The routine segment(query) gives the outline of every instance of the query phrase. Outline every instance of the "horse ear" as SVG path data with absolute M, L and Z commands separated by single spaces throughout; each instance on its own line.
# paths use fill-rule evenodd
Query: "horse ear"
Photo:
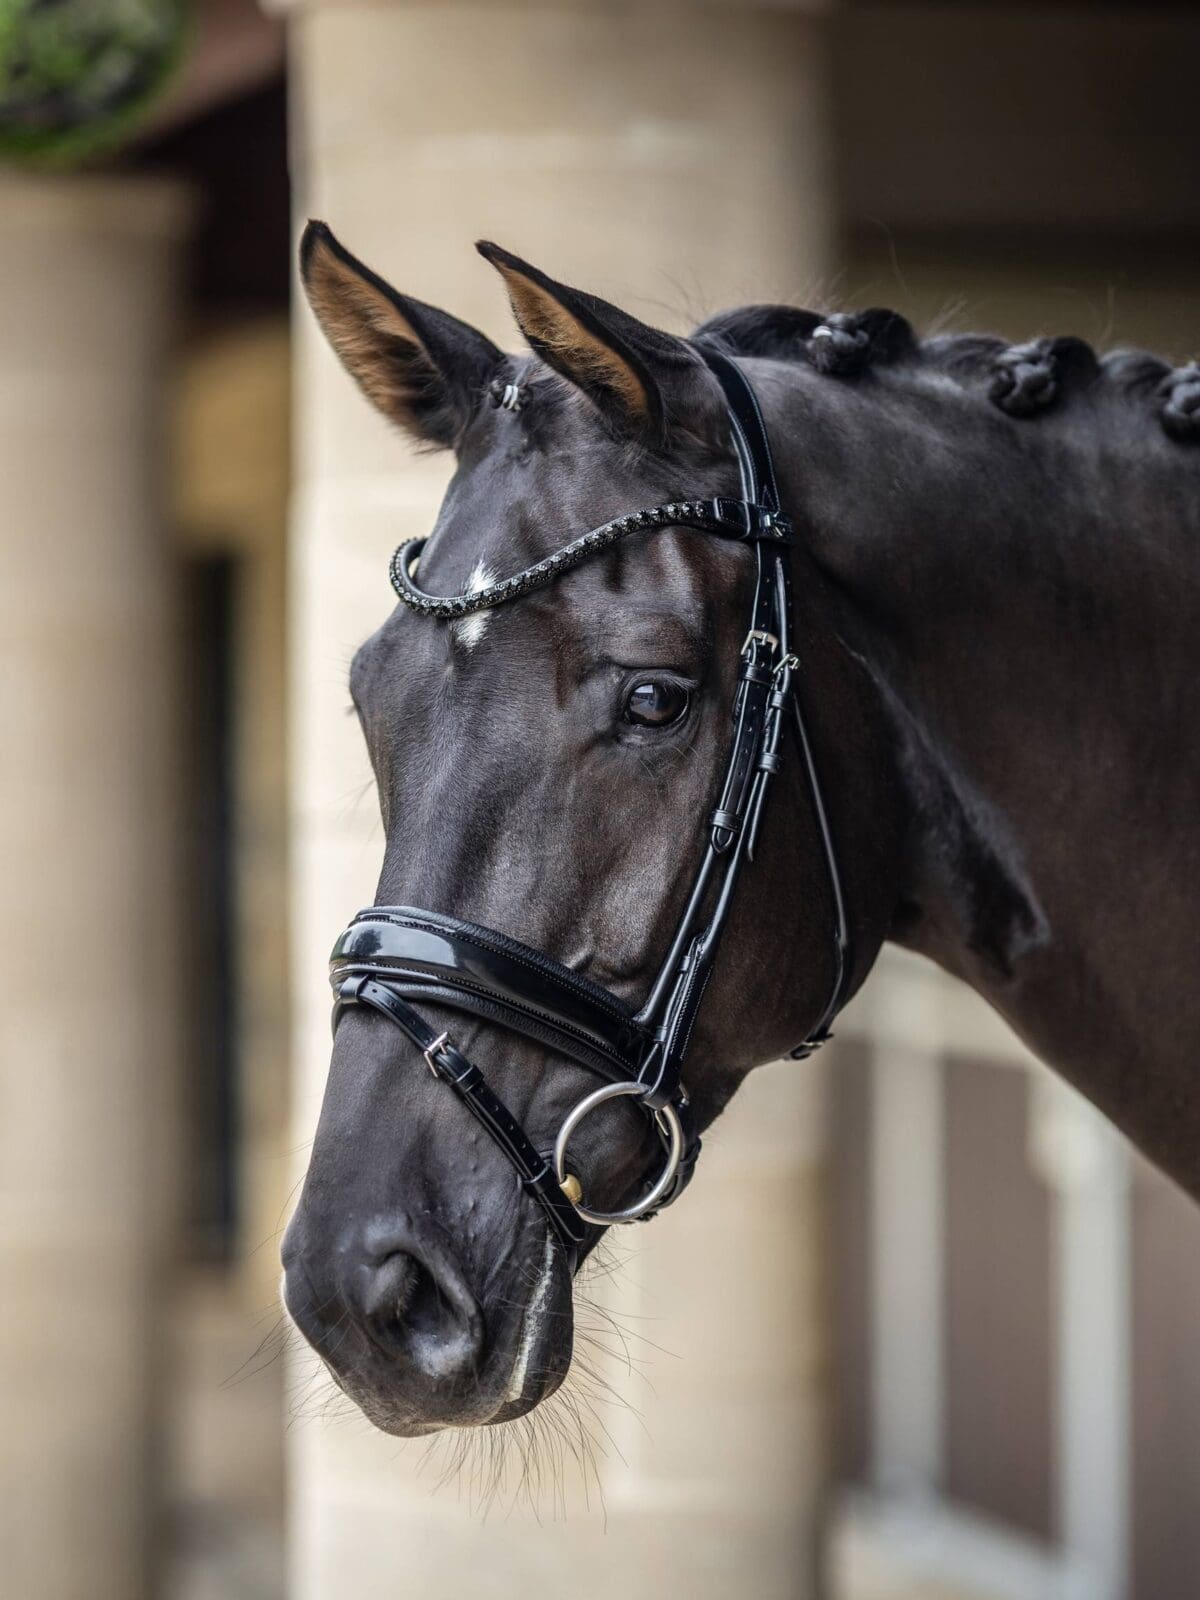
M 664 444 L 674 388 L 697 375 L 698 359 L 687 342 L 644 324 L 597 296 L 556 282 L 541 271 L 493 243 L 480 240 L 475 248 L 497 269 L 505 283 L 518 324 L 535 353 L 584 392 L 621 429 L 654 444 Z
M 301 277 L 309 303 L 333 349 L 369 399 L 382 413 L 422 443 L 439 447 L 455 447 L 476 411 L 485 390 L 507 358 L 481 333 L 445 312 L 398 293 L 344 248 L 323 222 L 309 221 L 300 246 Z

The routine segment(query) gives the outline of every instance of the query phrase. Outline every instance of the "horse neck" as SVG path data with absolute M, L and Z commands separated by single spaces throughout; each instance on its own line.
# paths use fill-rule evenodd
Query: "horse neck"
M 1200 1189 L 1200 1115 L 1179 1117 L 1179 1084 L 1200 1031 L 1200 997 L 1179 951 L 1194 951 L 1200 931 L 1190 853 L 1199 783 L 1197 640 L 1200 636 L 1200 451 L 1167 441 L 1124 395 L 1073 400 L 1057 414 L 1017 423 L 949 384 L 887 374 L 854 387 L 805 372 L 770 385 L 785 481 L 842 641 L 869 674 L 891 734 L 890 759 L 875 781 L 904 795 L 908 823 L 891 936 L 928 955 L 979 990 L 1050 1063 L 1060 1067 L 1181 1181 Z M 1136 1100 L 1128 1086 L 1142 1065 Z

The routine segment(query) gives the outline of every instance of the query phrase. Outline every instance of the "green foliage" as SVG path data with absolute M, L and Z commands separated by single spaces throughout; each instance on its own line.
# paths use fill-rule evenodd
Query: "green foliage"
M 110 152 L 136 129 L 165 88 L 182 56 L 189 0 L 0 0 L 0 157 L 59 166 L 69 166 Z

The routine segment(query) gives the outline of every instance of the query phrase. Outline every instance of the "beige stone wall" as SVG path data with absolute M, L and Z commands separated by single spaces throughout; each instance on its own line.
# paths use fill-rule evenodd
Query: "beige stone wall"
M 0 533 L 0 762 L 2 976 L 0 1053 L 0 1585 L 20 1600 L 137 1600 L 145 1593 L 152 1529 L 148 1510 L 156 1349 L 153 1287 L 172 1215 L 175 1068 L 171 922 L 170 586 L 161 489 L 166 350 L 172 326 L 174 265 L 185 213 L 176 190 L 124 181 L 30 181 L 0 178 L 0 473 L 5 512 Z
M 829 263 L 819 25 L 800 8 L 745 5 L 494 5 L 341 3 L 304 5 L 291 14 L 299 214 L 325 217 L 350 247 L 407 291 L 444 305 L 513 345 L 500 284 L 469 248 L 474 237 L 493 237 L 543 265 L 673 327 L 744 299 L 811 298 Z M 620 1231 L 609 1249 L 626 1267 L 594 1290 L 617 1315 L 642 1378 L 622 1372 L 621 1337 L 607 1331 L 597 1364 L 641 1414 L 600 1402 L 597 1453 L 586 1496 L 574 1467 L 557 1514 L 552 1493 L 541 1497 L 542 1522 L 503 1497 L 485 1524 L 470 1475 L 437 1491 L 437 1459 L 372 1432 L 356 1415 L 313 1420 L 325 1392 L 302 1361 L 292 1442 L 292 1565 L 294 1598 L 516 1596 L 532 1586 L 570 1596 L 786 1596 L 811 1594 L 813 1528 L 823 1480 L 820 1093 L 812 1067 L 767 1069 L 723 1123 L 685 1205 L 650 1228 Z M 352 910 L 371 900 L 382 842 L 365 754 L 346 705 L 345 671 L 354 648 L 387 614 L 386 560 L 397 539 L 429 527 L 448 472 L 444 460 L 411 457 L 339 371 L 302 308 L 298 316 L 297 451 L 292 538 L 292 817 L 294 829 L 295 1144 L 302 1158 L 316 1118 L 329 1055 L 325 959 L 331 937 Z

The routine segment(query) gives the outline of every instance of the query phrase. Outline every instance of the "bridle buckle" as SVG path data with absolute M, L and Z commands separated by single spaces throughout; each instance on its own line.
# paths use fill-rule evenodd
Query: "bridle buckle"
M 765 630 L 759 629 L 751 629 L 747 634 L 741 649 L 741 655 L 745 656 L 753 644 L 758 643 L 764 644 L 769 649 L 773 651 L 779 649 L 779 640 L 777 636 Z
M 423 1057 L 430 1072 L 433 1077 L 440 1080 L 442 1076 L 442 1070 L 435 1058 L 436 1054 L 450 1043 L 448 1032 L 443 1032 L 434 1039 L 422 1052 Z

